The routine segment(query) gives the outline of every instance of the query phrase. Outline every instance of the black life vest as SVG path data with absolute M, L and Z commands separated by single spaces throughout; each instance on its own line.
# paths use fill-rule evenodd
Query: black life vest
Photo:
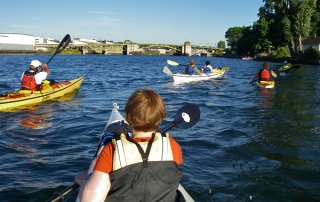
M 161 135 L 160 133 L 155 133 L 149 142 L 138 143 L 123 134 L 112 140 L 115 149 L 113 165 L 113 171 L 110 175 L 111 187 L 106 200 L 107 201 L 177 201 L 177 190 L 182 173 L 178 164 L 174 161 L 168 134 Z

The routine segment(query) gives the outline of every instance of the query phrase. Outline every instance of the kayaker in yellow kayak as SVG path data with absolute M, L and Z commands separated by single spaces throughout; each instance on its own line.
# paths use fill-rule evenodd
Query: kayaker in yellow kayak
M 151 89 L 143 88 L 135 91 L 128 99 L 125 109 L 125 118 L 132 129 L 132 137 L 125 135 L 127 128 L 118 129 L 112 141 L 106 144 L 98 158 L 94 170 L 86 183 L 80 191 L 80 202 L 104 201 L 174 201 L 177 196 L 177 191 L 182 174 L 179 166 L 183 161 L 181 147 L 169 134 L 162 134 L 158 132 L 158 127 L 166 116 L 166 110 L 163 100 L 159 94 Z
M 263 68 L 258 71 L 255 75 L 252 80 L 252 82 L 256 80 L 258 78 L 259 83 L 261 81 L 271 81 L 271 72 L 267 69 L 269 69 L 269 65 L 268 62 L 264 62 L 266 63 L 263 63 Z
M 25 90 L 38 91 L 42 90 L 42 81 L 45 80 L 50 73 L 50 71 L 47 65 L 48 64 L 43 64 L 38 60 L 32 60 L 29 66 L 29 70 L 28 70 L 24 72 L 23 73 L 21 77 L 21 90 Z M 43 71 L 39 72 L 40 68 L 41 64 L 42 66 L 42 68 L 46 71 Z

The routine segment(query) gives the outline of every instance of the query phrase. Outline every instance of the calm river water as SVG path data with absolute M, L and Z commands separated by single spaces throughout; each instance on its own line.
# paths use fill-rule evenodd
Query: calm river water
M 0 201 L 16 201 L 39 202 L 48 200 L 55 191 L 61 191 L 73 184 L 74 177 L 79 172 L 88 168 L 102 132 L 110 114 L 114 101 L 118 104 L 122 114 L 127 99 L 134 90 L 143 87 L 149 87 L 160 93 L 164 98 L 168 113 L 161 127 L 165 127 L 172 121 L 176 111 L 186 103 L 196 103 L 201 109 L 201 120 L 191 129 L 185 130 L 173 129 L 168 132 L 182 145 L 184 159 L 182 184 L 196 201 L 320 201 L 320 66 L 311 66 L 303 65 L 298 69 L 292 69 L 289 76 L 275 78 L 276 84 L 275 89 L 261 90 L 249 82 L 262 65 L 260 61 L 207 57 L 139 56 L 86 55 L 56 55 L 49 65 L 51 72 L 50 78 L 59 81 L 67 80 L 82 76 L 86 77 L 79 90 L 62 98 L 18 111 L 10 112 L 0 112 L 0 129 L 1 133 L 0 144 Z M 229 72 L 221 79 L 188 83 L 176 83 L 162 71 L 168 59 L 185 65 L 193 58 L 199 66 L 203 66 L 208 59 L 213 66 L 230 66 Z M 31 60 L 38 59 L 45 63 L 52 55 L 0 55 L 1 76 L 0 81 L 0 93 L 19 89 L 21 73 L 28 67 Z M 78 190 L 66 196 L 64 201 L 74 201 Z M 183 72 L 183 67 L 168 66 L 172 72 Z M 279 64 L 271 63 L 271 69 L 277 69 Z

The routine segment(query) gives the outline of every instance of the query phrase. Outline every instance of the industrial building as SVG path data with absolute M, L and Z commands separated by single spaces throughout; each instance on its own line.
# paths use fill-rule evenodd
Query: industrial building
M 30 35 L 25 34 L 13 33 L 0 33 L 0 51 L 20 51 L 31 52 L 35 50 L 35 37 Z

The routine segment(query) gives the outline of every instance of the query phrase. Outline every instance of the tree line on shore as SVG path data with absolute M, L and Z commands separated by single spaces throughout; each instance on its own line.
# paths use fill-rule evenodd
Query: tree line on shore
M 293 58 L 297 60 L 302 60 L 319 59 L 320 57 L 318 49 L 312 48 L 303 51 L 302 40 L 310 38 L 316 38 L 320 33 L 320 0 L 263 0 L 264 6 L 260 7 L 257 14 L 259 18 L 252 26 L 232 27 L 226 31 L 225 36 L 230 53 L 232 51 L 238 55 L 251 55 L 251 56 L 264 53 L 264 54 L 279 60 L 280 59 Z

